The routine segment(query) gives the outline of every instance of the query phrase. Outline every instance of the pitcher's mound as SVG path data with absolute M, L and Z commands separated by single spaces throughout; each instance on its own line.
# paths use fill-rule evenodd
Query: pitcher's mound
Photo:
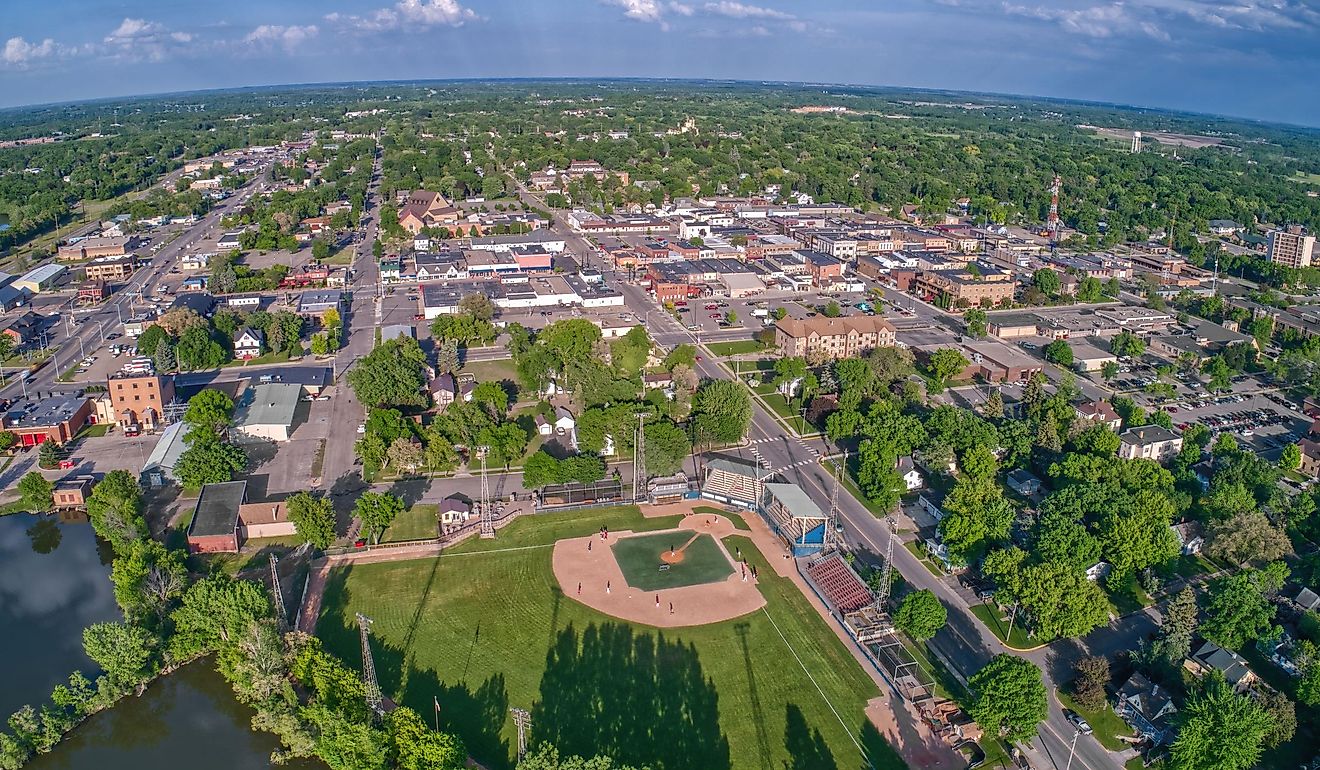
M 684 558 L 684 553 L 680 550 L 664 550 L 660 555 L 661 561 L 667 564 L 678 564 L 683 562 Z

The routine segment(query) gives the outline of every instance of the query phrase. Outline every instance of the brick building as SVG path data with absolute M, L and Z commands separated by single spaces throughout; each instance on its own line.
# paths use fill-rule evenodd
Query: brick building
M 42 400 L 17 403 L 4 417 L 4 428 L 18 436 L 18 443 L 22 446 L 34 446 L 49 441 L 59 444 L 67 443 L 87 424 L 92 413 L 92 402 L 80 392 L 75 394 L 53 394 Z
M 159 427 L 162 421 L 165 407 L 175 400 L 174 377 L 164 374 L 117 374 L 108 379 L 107 387 L 116 421 L 121 427 L 134 425 L 153 430 Z

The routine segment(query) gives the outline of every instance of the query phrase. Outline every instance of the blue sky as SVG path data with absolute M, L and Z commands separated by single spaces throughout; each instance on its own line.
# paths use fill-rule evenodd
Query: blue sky
M 1320 126 L 1320 0 L 747 0 L 137 0 L 15 0 L 7 5 L 0 36 L 0 106 L 204 88 L 299 82 L 460 77 L 578 76 L 710 77 L 933 87 L 1086 99 L 1242 116 Z

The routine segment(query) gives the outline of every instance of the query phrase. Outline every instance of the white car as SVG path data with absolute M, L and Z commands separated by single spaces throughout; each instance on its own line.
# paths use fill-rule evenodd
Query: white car
M 366 432 L 366 428 L 365 423 L 358 425 L 357 432 L 359 434 L 363 434 Z

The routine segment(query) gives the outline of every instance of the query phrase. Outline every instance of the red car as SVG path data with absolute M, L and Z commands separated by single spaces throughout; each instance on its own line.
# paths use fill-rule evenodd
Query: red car
M 718 309 L 718 305 L 713 303 L 709 304 L 706 304 L 704 307 L 705 310 L 714 310 Z
M 72 469 L 75 465 L 75 461 L 70 459 L 66 459 L 59 462 L 59 469 Z
M 721 314 L 717 313 L 712 313 L 708 316 L 712 319 L 718 319 L 722 317 Z

